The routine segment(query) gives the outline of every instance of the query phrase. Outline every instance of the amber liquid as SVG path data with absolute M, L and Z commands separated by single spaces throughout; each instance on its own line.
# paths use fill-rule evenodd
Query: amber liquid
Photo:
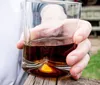
M 24 50 L 23 55 L 24 53 L 23 58 L 24 56 L 24 62 L 26 62 L 26 64 L 23 64 L 23 69 L 29 73 L 33 74 L 34 76 L 34 74 L 39 76 L 48 77 L 57 77 L 67 75 L 69 75 L 69 70 L 65 69 L 63 69 L 67 66 L 66 62 L 66 58 L 69 53 L 76 48 L 76 44 L 70 44 L 68 45 L 51 46 L 36 46 L 28 45 L 24 45 Z M 42 68 L 44 64 L 48 66 L 50 66 L 48 67 L 52 70 L 48 71 L 46 68 L 47 72 L 46 71 L 42 71 Z

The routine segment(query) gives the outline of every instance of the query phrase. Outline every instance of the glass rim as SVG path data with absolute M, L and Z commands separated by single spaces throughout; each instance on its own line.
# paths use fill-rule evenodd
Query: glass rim
M 83 4 L 79 2 L 67 1 L 59 1 L 53 0 L 55 1 L 50 1 L 42 0 L 44 1 L 38 0 L 37 1 L 31 0 L 25 0 L 25 2 L 29 2 L 40 3 L 45 3 L 49 4 L 47 3 L 56 4 L 67 4 L 65 3 L 70 4 L 76 4 L 81 5 Z

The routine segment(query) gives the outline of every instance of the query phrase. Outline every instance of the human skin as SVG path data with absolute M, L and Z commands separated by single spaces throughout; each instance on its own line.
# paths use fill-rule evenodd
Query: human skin
M 88 38 L 88 37 L 90 33 L 92 28 L 91 24 L 87 21 L 78 19 L 65 19 L 66 17 L 64 14 L 61 7 L 55 6 L 53 7 L 55 8 L 51 7 L 50 7 L 46 6 L 48 7 L 46 8 L 45 7 L 41 13 L 42 21 L 42 23 L 41 24 L 35 27 L 31 30 L 31 37 L 32 39 L 36 39 L 42 37 L 53 36 L 51 35 L 56 36 L 62 31 L 63 31 L 63 36 L 64 36 L 67 38 L 65 39 L 72 38 L 73 43 L 77 44 L 77 48 L 70 53 L 66 57 L 66 63 L 70 66 L 71 66 L 70 72 L 73 78 L 77 80 L 78 79 L 79 79 L 82 73 L 82 72 L 87 65 L 90 59 L 90 57 L 88 53 L 91 47 L 91 44 Z M 22 32 L 22 35 L 20 39 L 17 44 L 17 47 L 18 49 L 22 49 L 24 44 L 24 36 Z M 58 17 L 57 19 L 57 14 L 53 15 L 54 16 L 49 15 L 50 11 L 52 13 L 53 10 L 50 9 L 53 8 L 51 9 L 59 9 L 57 10 L 58 14 L 62 14 L 58 16 Z M 48 8 L 48 9 L 47 11 L 46 9 Z M 59 12 L 61 12 L 62 10 L 62 13 Z M 56 19 L 55 17 L 56 15 Z

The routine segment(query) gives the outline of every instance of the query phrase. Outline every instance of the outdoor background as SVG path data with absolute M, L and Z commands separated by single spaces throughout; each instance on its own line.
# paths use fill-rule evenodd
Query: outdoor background
M 82 19 L 87 20 L 92 24 L 93 28 L 91 33 L 89 37 L 90 40 L 92 44 L 92 47 L 90 51 L 91 58 L 89 63 L 88 65 L 83 72 L 82 76 L 85 77 L 95 79 L 99 79 L 100 81 L 100 0 L 77 0 L 80 1 L 83 3 L 81 17 Z

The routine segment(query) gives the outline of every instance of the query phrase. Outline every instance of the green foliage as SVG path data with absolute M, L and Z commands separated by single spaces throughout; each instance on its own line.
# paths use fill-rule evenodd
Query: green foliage
M 85 77 L 95 79 L 100 79 L 100 51 L 98 51 L 98 53 L 91 56 L 91 58 L 88 65 L 83 72 L 82 76 Z

